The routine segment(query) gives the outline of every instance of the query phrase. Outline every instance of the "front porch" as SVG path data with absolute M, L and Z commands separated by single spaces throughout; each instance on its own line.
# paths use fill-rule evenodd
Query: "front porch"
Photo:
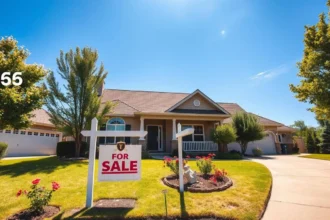
M 218 151 L 218 145 L 211 140 L 211 130 L 220 122 L 213 120 L 196 120 L 196 117 L 192 120 L 170 119 L 153 119 L 141 117 L 140 120 L 140 130 L 144 130 L 148 132 L 147 136 L 139 138 L 138 143 L 142 145 L 143 150 L 153 153 L 165 153 L 169 154 L 178 147 L 178 142 L 175 136 L 177 132 L 177 126 L 179 122 L 183 129 L 191 127 L 195 129 L 195 133 L 192 135 L 183 138 L 183 151 L 188 152 L 213 152 Z

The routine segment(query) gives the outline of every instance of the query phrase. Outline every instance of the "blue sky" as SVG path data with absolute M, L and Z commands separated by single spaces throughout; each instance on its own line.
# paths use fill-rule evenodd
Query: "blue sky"
M 96 1 L 79 0 L 35 1 L 1 1 L 0 36 L 13 36 L 32 53 L 27 62 L 44 64 L 48 68 L 56 71 L 56 60 L 61 49 L 67 51 L 71 48 L 89 46 L 98 50 L 99 56 L 109 74 L 106 83 L 106 88 L 184 92 L 192 92 L 198 88 L 215 101 L 224 102 L 236 102 L 249 111 L 289 125 L 296 120 L 304 120 L 307 125 L 316 126 L 314 114 L 307 111 L 308 104 L 298 102 L 290 91 L 288 84 L 298 84 L 296 62 L 302 59 L 304 26 L 317 23 L 319 13 L 327 11 L 325 0 L 279 0 L 275 1 L 269 0 L 180 0 L 158 1 L 154 0 Z

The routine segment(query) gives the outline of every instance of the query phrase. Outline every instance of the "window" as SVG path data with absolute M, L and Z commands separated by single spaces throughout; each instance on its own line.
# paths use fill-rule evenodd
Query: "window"
M 26 131 L 21 131 L 20 133 L 21 135 L 25 135 L 26 133 Z
M 115 131 L 125 131 L 125 121 L 121 118 L 113 118 L 109 120 L 106 125 L 106 130 Z M 105 144 L 113 144 L 121 141 L 125 141 L 125 137 L 106 137 L 105 140 Z
M 5 134 L 6 133 L 10 134 L 11 132 L 11 130 L 5 130 Z
M 28 132 L 28 135 L 32 135 L 32 132 Z
M 279 142 L 282 142 L 282 137 L 279 133 L 278 135 L 278 138 Z
M 40 133 L 40 136 L 44 136 L 44 133 Z
M 183 141 L 204 141 L 204 133 L 203 126 L 201 125 L 183 125 L 182 128 L 182 130 L 184 130 L 188 128 L 194 128 L 194 134 L 192 135 L 190 135 L 183 137 Z
M 0 133 L 3 133 L 3 130 L 0 130 Z
M 14 129 L 13 134 L 18 134 L 20 132 L 16 129 Z
M 46 133 L 46 137 L 49 137 L 49 133 Z
M 34 132 L 34 136 L 38 136 L 38 132 Z
M 56 134 L 56 137 L 59 137 L 59 134 Z
M 54 137 L 56 135 L 52 134 L 51 133 L 51 137 Z

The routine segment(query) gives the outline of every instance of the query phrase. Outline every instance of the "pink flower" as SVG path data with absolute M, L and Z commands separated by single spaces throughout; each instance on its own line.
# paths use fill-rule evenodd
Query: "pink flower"
M 61 186 L 57 183 L 56 182 L 52 182 L 52 187 L 53 191 L 55 191 L 59 189 L 60 187 Z
M 37 185 L 40 181 L 40 179 L 36 179 L 32 181 L 33 186 L 34 185 Z
M 185 157 L 189 159 L 191 157 L 188 155 Z
M 16 195 L 16 197 L 18 197 L 22 194 L 22 190 L 19 190 Z
M 197 159 L 201 159 L 201 157 L 199 156 L 194 157 Z

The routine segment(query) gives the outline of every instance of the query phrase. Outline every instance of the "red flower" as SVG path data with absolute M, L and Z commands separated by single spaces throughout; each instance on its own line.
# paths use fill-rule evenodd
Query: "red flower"
M 202 158 L 199 156 L 194 157 L 197 159 L 198 159 Z
M 53 191 L 55 191 L 59 189 L 60 187 L 61 186 L 57 183 L 56 182 L 52 182 L 52 187 Z
M 34 185 L 37 185 L 40 181 L 40 179 L 36 179 L 32 181 L 33 186 Z
M 19 190 L 16 195 L 16 197 L 18 197 L 22 194 L 22 190 Z
M 212 176 L 210 179 L 212 182 L 217 183 L 217 180 L 215 176 Z
M 185 157 L 189 159 L 191 157 L 188 155 Z

